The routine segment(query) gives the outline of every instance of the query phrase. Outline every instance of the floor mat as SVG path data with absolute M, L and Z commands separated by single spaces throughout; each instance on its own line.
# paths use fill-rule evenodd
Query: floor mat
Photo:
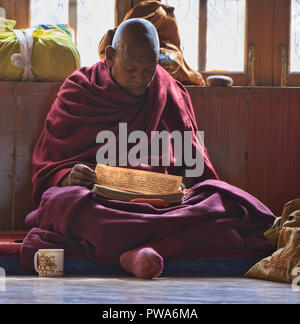
M 193 248 L 176 255 L 165 261 L 162 276 L 241 276 L 256 263 L 265 256 L 255 250 L 236 249 L 235 250 L 208 248 L 203 249 L 199 248 Z M 20 266 L 19 257 L 22 240 L 27 233 L 10 233 L 0 234 L 0 265 L 5 271 L 6 275 L 38 275 L 34 271 L 22 269 Z M 118 266 L 109 268 L 96 266 L 85 257 L 83 250 L 71 250 L 65 249 L 64 274 L 69 275 L 128 275 Z

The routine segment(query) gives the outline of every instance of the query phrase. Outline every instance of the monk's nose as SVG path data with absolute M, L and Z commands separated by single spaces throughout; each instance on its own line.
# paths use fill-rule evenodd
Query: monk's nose
M 145 84 L 146 82 L 146 77 L 142 74 L 144 73 L 136 73 L 134 76 L 134 81 L 138 84 Z

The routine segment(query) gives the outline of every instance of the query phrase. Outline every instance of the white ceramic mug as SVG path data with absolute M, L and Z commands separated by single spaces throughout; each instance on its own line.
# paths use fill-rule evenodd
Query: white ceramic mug
M 34 258 L 34 266 L 40 277 L 58 277 L 63 276 L 64 264 L 64 249 L 40 249 L 35 253 Z

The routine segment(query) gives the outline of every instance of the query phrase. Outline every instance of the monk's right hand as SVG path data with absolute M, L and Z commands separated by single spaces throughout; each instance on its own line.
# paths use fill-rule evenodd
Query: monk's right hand
M 79 186 L 90 187 L 94 184 L 97 183 L 97 179 L 95 171 L 83 164 L 76 164 L 72 169 L 68 176 L 64 178 L 61 182 L 61 186 Z

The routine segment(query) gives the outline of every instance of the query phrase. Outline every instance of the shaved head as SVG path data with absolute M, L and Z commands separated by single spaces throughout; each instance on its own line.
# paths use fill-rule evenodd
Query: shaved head
M 113 40 L 112 45 L 106 48 L 106 61 L 111 73 L 113 80 L 126 90 L 126 91 L 135 96 L 139 96 L 145 94 L 147 89 L 151 82 L 155 74 L 159 56 L 160 48 L 158 35 L 155 26 L 145 19 L 136 18 L 127 20 L 121 24 L 116 31 Z
M 154 55 L 158 56 L 160 48 L 158 35 L 156 29 L 152 23 L 151 24 L 148 20 L 136 18 L 135 19 L 131 19 L 124 22 L 119 26 L 114 36 L 113 40 L 112 45 L 116 50 L 121 49 L 125 47 L 130 48 L 133 50 L 145 50 L 145 49 Z

